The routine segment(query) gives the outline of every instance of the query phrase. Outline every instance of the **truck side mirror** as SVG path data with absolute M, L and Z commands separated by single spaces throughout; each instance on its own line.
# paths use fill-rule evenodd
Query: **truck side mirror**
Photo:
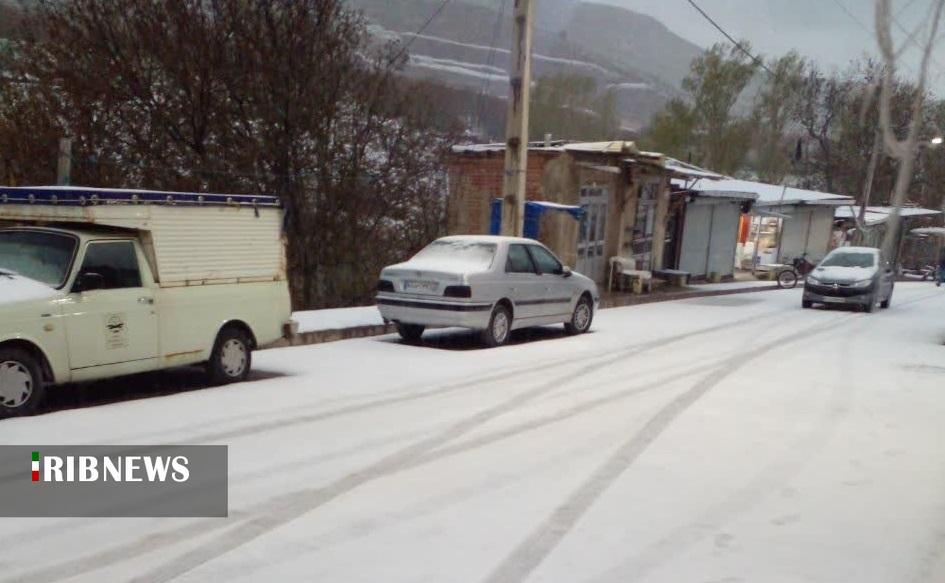
M 73 292 L 83 292 L 92 291 L 100 289 L 104 286 L 104 278 L 101 274 L 93 272 L 85 272 L 80 273 L 73 288 Z

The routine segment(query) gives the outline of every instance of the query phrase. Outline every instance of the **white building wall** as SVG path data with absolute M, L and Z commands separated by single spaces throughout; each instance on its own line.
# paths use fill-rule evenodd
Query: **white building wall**
M 714 272 L 723 277 L 732 275 L 734 271 L 734 262 L 741 209 L 740 201 L 730 199 L 698 198 L 687 205 L 679 263 L 679 269 L 691 273 L 693 277 L 705 277 Z

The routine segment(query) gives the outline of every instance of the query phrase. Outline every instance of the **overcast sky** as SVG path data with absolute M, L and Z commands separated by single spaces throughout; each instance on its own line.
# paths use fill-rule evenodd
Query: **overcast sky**
M 874 0 L 695 0 L 703 9 L 734 37 L 748 40 L 757 51 L 767 55 L 778 55 L 793 49 L 820 62 L 826 67 L 844 68 L 849 62 L 867 53 L 876 54 L 876 41 L 871 32 L 874 28 Z M 684 0 L 593 0 L 618 5 L 656 17 L 678 34 L 701 46 L 707 46 L 725 39 Z M 898 14 L 897 19 L 902 26 L 910 31 L 926 19 L 931 0 L 894 0 L 893 5 Z M 938 44 L 930 70 L 933 90 L 940 96 L 945 95 L 945 37 Z M 920 56 L 918 48 L 912 46 L 906 56 L 906 66 L 901 71 L 903 75 L 915 78 Z M 894 27 L 894 32 L 904 38 L 900 31 Z

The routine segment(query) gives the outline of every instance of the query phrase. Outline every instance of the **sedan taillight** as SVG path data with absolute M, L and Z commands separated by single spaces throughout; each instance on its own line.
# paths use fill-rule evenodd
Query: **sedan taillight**
M 377 292 L 395 292 L 393 282 L 384 279 L 378 281 L 377 286 Z
M 465 298 L 471 298 L 471 286 L 459 285 L 461 286 L 449 286 L 445 288 L 444 293 L 444 297 Z

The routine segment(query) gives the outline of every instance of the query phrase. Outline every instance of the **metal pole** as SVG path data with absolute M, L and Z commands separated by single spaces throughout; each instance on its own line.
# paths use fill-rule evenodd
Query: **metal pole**
M 59 144 L 57 171 L 57 185 L 62 186 L 69 186 L 71 183 L 72 138 L 65 137 L 60 139 Z
M 506 133 L 505 167 L 503 185 L 503 205 L 501 233 L 504 235 L 523 236 L 526 184 L 529 106 L 531 75 L 531 63 L 533 0 L 515 0 L 514 11 L 514 25 L 510 82 L 510 94 Z

